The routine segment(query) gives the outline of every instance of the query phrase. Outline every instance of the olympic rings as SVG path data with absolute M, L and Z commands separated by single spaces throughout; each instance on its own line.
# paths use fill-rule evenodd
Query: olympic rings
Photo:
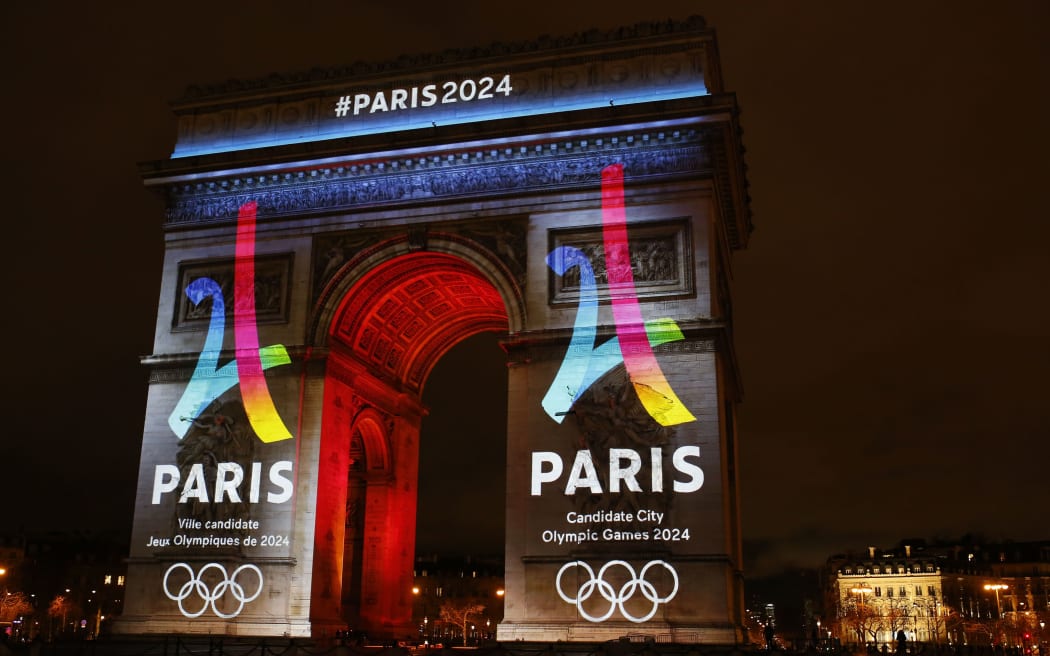
M 625 618 L 632 622 L 639 623 L 647 621 L 655 615 L 660 604 L 668 602 L 676 596 L 679 584 L 677 572 L 671 565 L 661 560 L 649 561 L 638 574 L 630 564 L 622 560 L 609 561 L 598 570 L 597 575 L 587 562 L 577 560 L 567 563 L 561 567 L 556 577 L 556 589 L 559 595 L 565 602 L 575 605 L 583 618 L 594 623 L 606 621 L 618 609 Z M 658 596 L 655 586 L 645 578 L 651 568 L 658 565 L 663 567 L 672 575 L 673 585 L 671 592 L 665 596 Z M 577 590 L 575 597 L 568 596 L 562 589 L 562 577 L 570 567 L 581 567 L 589 577 Z M 628 612 L 624 604 L 632 598 L 636 591 L 653 604 L 652 609 L 642 617 L 636 617 Z M 596 592 L 611 605 L 607 611 L 599 616 L 590 615 L 584 608 L 582 604 Z M 606 571 L 615 566 L 624 568 L 630 578 L 617 590 L 605 578 Z
M 262 593 L 263 583 L 263 576 L 260 569 L 253 564 L 243 564 L 233 571 L 232 575 L 228 575 L 224 565 L 215 562 L 204 564 L 196 575 L 193 569 L 188 563 L 174 563 L 166 572 L 163 579 L 163 591 L 168 598 L 178 603 L 179 609 L 185 617 L 193 619 L 199 617 L 210 607 L 217 616 L 224 619 L 230 619 L 241 613 L 245 604 L 255 600 Z M 253 571 L 258 578 L 258 588 L 251 596 L 245 596 L 244 587 L 236 581 L 243 570 Z M 175 595 L 169 589 L 169 577 L 176 569 L 184 569 L 188 572 L 189 580 L 181 586 Z M 235 612 L 228 614 L 221 612 L 216 604 L 228 591 L 239 604 Z M 188 611 L 183 605 L 183 601 L 195 593 L 203 602 L 200 610 Z M 205 572 L 216 569 L 222 577 L 211 590 L 204 579 Z

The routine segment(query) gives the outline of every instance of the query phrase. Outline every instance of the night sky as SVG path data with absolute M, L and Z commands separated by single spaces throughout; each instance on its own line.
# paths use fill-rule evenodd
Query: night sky
M 746 391 L 739 417 L 744 530 L 753 574 L 791 565 L 819 565 L 829 554 L 910 537 L 1050 539 L 1050 382 L 1048 135 L 1050 68 L 1050 4 L 1042 0 L 981 3 L 896 1 L 875 3 L 704 2 L 368 2 L 286 2 L 146 4 L 61 2 L 3 4 L 1 50 L 8 71 L 4 94 L 5 423 L 0 451 L 0 479 L 6 491 L 0 533 L 27 528 L 129 530 L 147 387 L 139 357 L 151 351 L 162 260 L 162 203 L 142 186 L 135 164 L 169 156 L 176 126 L 167 105 L 191 86 L 441 51 L 701 14 L 717 30 L 725 87 L 738 95 L 756 232 L 733 263 L 736 345 Z M 424 459 L 423 469 L 455 471 L 497 491 L 460 490 L 425 512 L 439 527 L 452 528 L 455 520 L 437 513 L 470 504 L 474 544 L 423 546 L 489 551 L 503 539 L 485 518 L 502 513 L 501 446 L 473 444 L 457 464 Z M 485 406 L 485 391 L 500 387 L 498 356 L 479 364 L 495 384 L 478 384 L 472 405 Z M 461 428 L 475 437 L 502 430 L 498 423 Z M 473 356 L 467 348 L 449 355 L 467 365 Z M 430 399 L 460 421 L 451 402 Z

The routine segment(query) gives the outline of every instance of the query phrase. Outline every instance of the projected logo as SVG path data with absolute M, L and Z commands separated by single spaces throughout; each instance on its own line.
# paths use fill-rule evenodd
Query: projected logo
M 177 602 L 179 609 L 185 617 L 192 619 L 201 616 L 210 608 L 215 615 L 224 619 L 230 619 L 240 614 L 247 603 L 254 601 L 261 594 L 263 587 L 263 577 L 260 569 L 252 564 L 240 565 L 230 575 L 222 564 L 213 562 L 205 564 L 196 572 L 189 564 L 180 562 L 172 565 L 166 572 L 163 579 L 163 591 L 168 598 Z M 219 602 L 228 596 L 236 605 L 236 610 L 229 613 L 220 610 Z M 173 579 L 171 574 L 176 573 L 175 580 L 182 578 L 183 570 L 189 578 L 179 586 L 176 582 L 175 592 L 170 588 Z M 247 595 L 246 584 L 252 592 Z
M 606 272 L 617 336 L 596 347 L 598 312 L 597 287 L 592 263 L 581 250 L 567 246 L 558 247 L 547 256 L 547 263 L 557 275 L 562 276 L 573 267 L 578 267 L 580 275 L 580 298 L 569 348 L 556 376 L 542 401 L 542 406 L 551 418 L 560 423 L 576 401 L 598 379 L 620 363 L 624 364 L 632 384 L 644 408 L 660 425 L 669 426 L 692 421 L 696 419 L 675 394 L 655 358 L 652 347 L 684 338 L 678 325 L 670 318 L 643 321 L 632 272 L 626 226 L 623 185 L 623 165 L 615 164 L 602 170 L 602 219 Z
M 656 614 L 661 604 L 669 602 L 676 596 L 679 584 L 677 572 L 671 565 L 661 560 L 649 561 L 638 573 L 628 562 L 621 560 L 608 561 L 595 573 L 594 569 L 584 561 L 577 560 L 567 563 L 561 567 L 556 577 L 556 589 L 560 597 L 566 602 L 577 607 L 580 616 L 591 622 L 597 623 L 607 621 L 617 610 L 626 619 L 635 623 L 647 622 Z M 662 585 L 664 594 L 658 589 L 659 581 L 650 582 L 647 577 L 657 578 L 659 571 L 652 571 L 660 566 L 670 574 L 671 586 Z M 568 570 L 576 570 L 577 580 L 575 587 L 562 581 Z M 637 598 L 637 606 L 649 609 L 639 617 L 628 610 L 628 606 L 636 607 L 633 602 Z M 572 595 L 566 591 L 567 584 Z
M 260 348 L 256 318 L 255 289 L 255 233 L 257 204 L 253 201 L 241 206 L 238 215 L 234 280 L 234 316 L 235 358 L 220 368 L 218 364 L 225 328 L 225 305 L 221 286 L 210 278 L 198 278 L 188 285 L 185 292 L 195 306 L 210 297 L 212 305 L 208 332 L 193 374 L 181 398 L 168 420 L 169 427 L 180 439 L 185 437 L 193 421 L 199 417 L 212 402 L 235 385 L 239 384 L 249 422 L 261 441 L 268 443 L 293 438 L 277 412 L 264 376 L 264 370 L 292 362 L 285 347 L 279 344 Z

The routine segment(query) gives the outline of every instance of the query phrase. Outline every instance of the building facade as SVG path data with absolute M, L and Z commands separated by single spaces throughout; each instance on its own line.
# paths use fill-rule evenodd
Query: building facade
M 1031 650 L 1047 643 L 1047 624 L 1050 620 L 1050 542 L 1006 543 L 984 543 L 969 541 L 951 544 L 928 545 L 920 540 L 891 549 L 868 548 L 867 553 L 831 557 L 826 568 L 825 603 L 827 635 L 846 644 L 892 645 L 902 630 L 908 642 L 985 646 L 999 645 Z

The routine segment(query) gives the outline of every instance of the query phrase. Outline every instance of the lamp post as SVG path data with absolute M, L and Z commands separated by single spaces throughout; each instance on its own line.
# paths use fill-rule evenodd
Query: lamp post
M 427 634 L 428 623 L 426 591 L 421 589 L 417 586 L 413 586 L 412 590 L 412 594 L 421 598 L 421 607 L 423 620 L 419 630 L 424 644 L 429 645 L 429 638 Z
M 984 590 L 993 590 L 995 593 L 997 613 L 997 619 L 1001 619 L 1002 617 L 999 594 L 1000 590 L 1005 590 L 1009 588 L 1009 586 L 1005 584 L 984 584 Z
M 864 605 L 864 597 L 869 594 L 873 593 L 873 589 L 866 585 L 850 588 L 850 592 L 856 595 L 858 599 L 857 606 L 857 629 L 862 644 L 866 644 L 865 625 L 864 627 L 865 619 L 861 610 Z

